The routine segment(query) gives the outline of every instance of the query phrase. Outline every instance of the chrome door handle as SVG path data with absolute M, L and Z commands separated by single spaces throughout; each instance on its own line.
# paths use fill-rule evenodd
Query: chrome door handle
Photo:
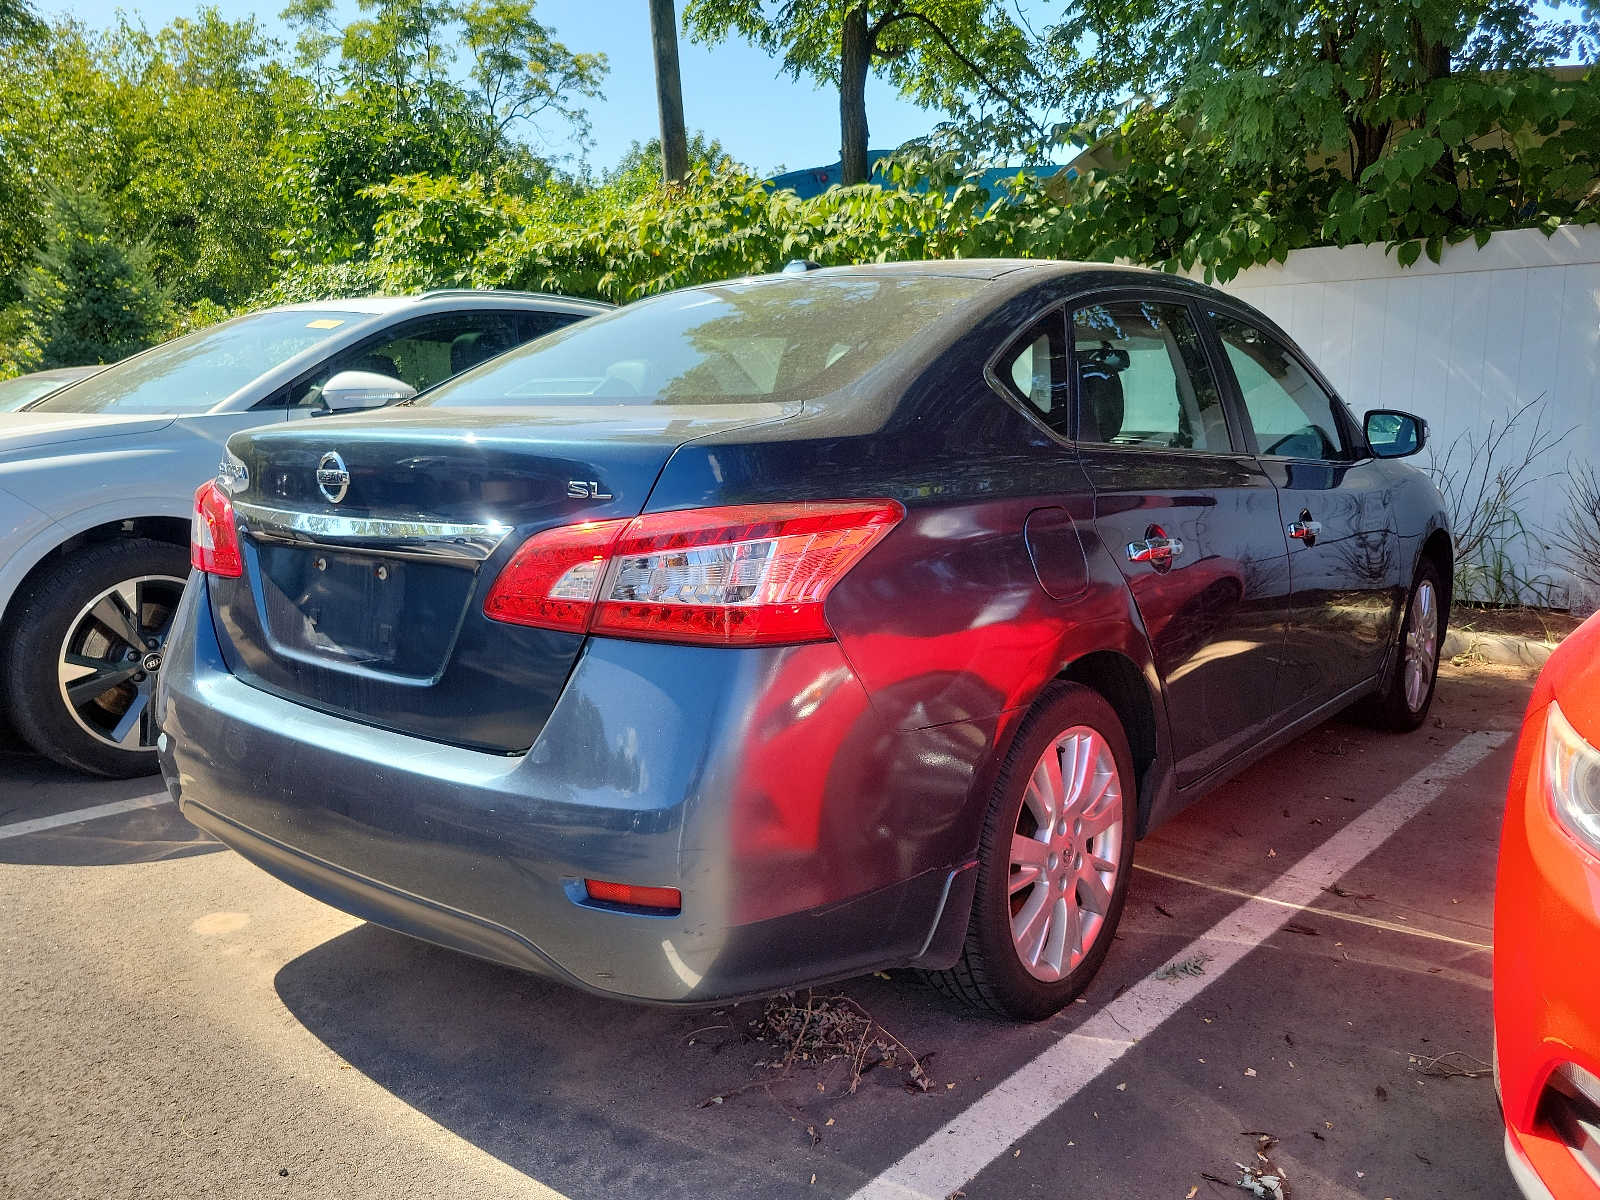
M 1170 565 L 1171 561 L 1183 553 L 1183 544 L 1181 539 L 1161 536 L 1147 538 L 1141 541 L 1130 542 L 1127 546 L 1127 554 L 1131 563 L 1150 563 L 1156 565 Z
M 1302 540 L 1308 545 L 1312 544 L 1321 531 L 1321 523 L 1314 520 L 1303 519 L 1288 523 L 1287 532 L 1290 537 Z

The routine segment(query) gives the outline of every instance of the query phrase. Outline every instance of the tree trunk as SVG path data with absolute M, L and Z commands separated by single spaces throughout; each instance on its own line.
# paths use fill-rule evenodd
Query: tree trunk
M 1450 46 L 1441 42 L 1426 40 L 1417 21 L 1412 19 L 1418 43 L 1418 57 L 1425 73 L 1425 86 L 1450 77 L 1452 73 Z M 1452 188 L 1459 188 L 1458 170 L 1452 145 L 1446 144 L 1439 158 L 1433 165 L 1431 172 L 1440 183 Z M 1460 209 L 1459 195 L 1450 208 L 1450 214 L 1456 221 L 1466 221 Z
M 868 146 L 869 135 L 865 101 L 865 88 L 871 60 L 871 42 L 866 4 L 861 2 L 846 12 L 842 32 L 840 95 L 842 183 L 848 185 L 868 182 L 869 177 Z
M 681 181 L 688 173 L 688 157 L 681 88 L 674 0 L 650 0 L 650 20 L 654 54 L 664 178 L 668 181 Z
M 1391 126 L 1388 121 L 1373 125 L 1357 119 L 1350 122 L 1350 131 L 1353 144 L 1352 182 L 1359 182 L 1361 175 L 1381 157 L 1389 137 Z

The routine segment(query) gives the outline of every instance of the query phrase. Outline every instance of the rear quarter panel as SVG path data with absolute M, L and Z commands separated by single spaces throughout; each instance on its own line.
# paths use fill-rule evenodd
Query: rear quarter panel
M 1148 645 L 1118 570 L 1093 533 L 1093 497 L 1073 449 L 1057 442 L 1001 398 L 982 377 L 983 362 L 1014 325 L 1006 320 L 971 335 L 912 381 L 898 404 L 881 404 L 876 427 L 863 427 L 877 400 L 863 397 L 845 419 L 812 407 L 754 438 L 693 442 L 674 453 L 651 495 L 647 510 L 785 500 L 888 497 L 906 505 L 906 518 L 829 594 L 826 615 L 871 706 L 858 720 L 874 751 L 856 760 L 879 764 L 864 775 L 832 771 L 825 786 L 851 790 L 859 821 L 897 833 L 895 852 L 864 866 L 870 886 L 972 858 L 990 790 L 1015 728 L 1044 688 L 1079 656 L 1112 649 L 1128 658 L 1145 679 L 1162 720 Z M 1082 587 L 1066 590 L 1060 569 L 1051 576 L 1059 601 L 1043 589 L 1023 534 L 1029 515 L 1049 506 L 1066 510 L 1079 536 L 1064 570 L 1082 573 Z

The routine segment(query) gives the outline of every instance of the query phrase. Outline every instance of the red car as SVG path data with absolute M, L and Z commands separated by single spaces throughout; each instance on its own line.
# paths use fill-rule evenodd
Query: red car
M 1511 779 L 1501 847 L 1495 920 L 1494 995 L 1497 1083 L 1506 1128 L 1506 1152 L 1511 1171 L 1525 1195 L 1540 1200 L 1600 1200 L 1600 884 L 1600 700 L 1600 618 L 1589 619 L 1553 654 L 1538 682 L 1526 716 Z

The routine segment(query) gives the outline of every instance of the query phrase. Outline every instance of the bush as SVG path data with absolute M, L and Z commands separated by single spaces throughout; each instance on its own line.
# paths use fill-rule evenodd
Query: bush
M 111 362 L 154 344 L 167 324 L 167 302 L 154 280 L 142 248 L 124 248 L 109 235 L 105 206 L 94 193 L 56 192 L 52 198 L 46 238 L 22 284 L 24 317 L 15 359 L 22 371 Z

